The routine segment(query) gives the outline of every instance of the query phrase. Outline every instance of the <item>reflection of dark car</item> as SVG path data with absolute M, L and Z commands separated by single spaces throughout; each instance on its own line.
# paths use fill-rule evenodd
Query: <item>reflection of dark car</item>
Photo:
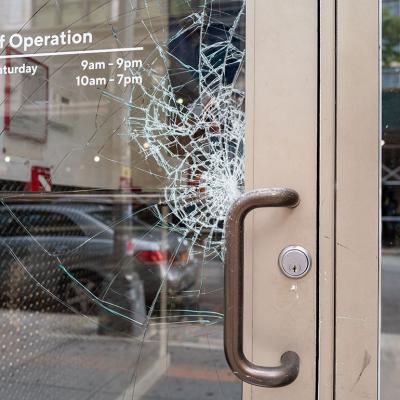
M 179 297 L 193 286 L 197 278 L 198 268 L 189 255 L 188 243 L 176 234 L 153 228 L 134 216 L 123 220 L 125 242 L 121 244 L 116 242 L 121 220 L 116 214 L 112 205 L 64 203 L 29 203 L 11 204 L 0 207 L 0 243 L 1 287 L 3 306 L 37 308 L 43 310 L 57 310 L 56 298 L 60 299 L 75 310 L 84 313 L 93 313 L 102 303 L 98 299 L 107 301 L 119 310 L 124 310 L 130 307 L 126 300 L 133 281 L 139 276 L 143 282 L 146 302 L 149 306 L 158 294 L 163 275 L 167 277 L 166 282 L 169 296 Z M 115 250 L 122 247 L 123 252 Z

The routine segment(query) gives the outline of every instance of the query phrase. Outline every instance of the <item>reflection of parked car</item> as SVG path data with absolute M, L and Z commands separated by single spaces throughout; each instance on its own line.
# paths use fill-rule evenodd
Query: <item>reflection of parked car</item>
M 156 226 L 152 226 L 144 222 L 139 218 L 135 216 L 131 216 L 127 219 L 131 227 L 130 229 L 132 241 L 127 243 L 128 248 L 131 243 L 133 256 L 136 271 L 144 283 L 146 299 L 146 304 L 150 306 L 158 294 L 159 289 L 165 275 L 163 271 L 167 271 L 166 276 L 167 278 L 165 282 L 169 296 L 174 297 L 179 297 L 192 288 L 196 282 L 199 274 L 199 265 L 194 258 L 192 254 L 190 243 L 180 235 L 174 232 L 170 232 Z M 120 221 L 115 216 L 110 206 L 86 206 L 85 212 L 99 220 L 109 227 L 114 227 Z
M 54 295 L 79 312 L 86 313 L 94 312 L 98 307 L 96 297 L 112 301 L 118 307 L 126 307 L 126 293 L 134 276 L 139 276 L 143 282 L 146 302 L 149 306 L 158 294 L 164 271 L 168 263 L 167 284 L 169 295 L 176 297 L 193 286 L 197 278 L 198 268 L 189 255 L 188 243 L 175 233 L 167 233 L 160 229 L 155 229 L 134 217 L 129 218 L 129 228 L 124 225 L 128 229 L 129 239 L 125 242 L 126 251 L 116 257 L 116 234 L 120 221 L 112 205 L 65 203 L 52 203 L 29 203 L 11 204 L 0 207 L 0 233 L 1 281 L 3 298 L 3 305 L 36 308 L 58 309 L 54 304 L 50 305 L 39 294 Z M 95 297 L 88 296 L 88 292 L 74 281 L 71 276 L 84 285 Z M 62 267 L 66 268 L 72 276 L 66 274 Z

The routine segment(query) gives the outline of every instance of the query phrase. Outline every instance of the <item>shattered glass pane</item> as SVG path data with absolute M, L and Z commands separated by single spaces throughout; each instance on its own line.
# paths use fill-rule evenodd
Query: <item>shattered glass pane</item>
M 223 350 L 223 276 L 224 222 L 229 207 L 244 189 L 245 71 L 245 0 L 3 0 L 0 18 L 0 87 L 1 95 L 0 216 L 0 316 L 1 320 L 0 399 L 150 399 L 241 399 L 241 384 L 226 365 Z

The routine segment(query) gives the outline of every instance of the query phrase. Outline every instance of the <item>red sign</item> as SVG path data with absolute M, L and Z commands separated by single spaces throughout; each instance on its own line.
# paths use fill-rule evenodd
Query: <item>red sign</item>
M 30 191 L 35 192 L 40 192 L 44 191 L 49 192 L 51 191 L 51 173 L 50 168 L 46 167 L 36 166 L 32 166 L 31 171 L 31 180 Z

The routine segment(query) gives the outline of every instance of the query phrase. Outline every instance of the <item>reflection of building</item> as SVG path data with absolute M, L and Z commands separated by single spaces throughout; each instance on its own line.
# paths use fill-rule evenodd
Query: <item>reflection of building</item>
M 172 88 L 171 95 L 179 100 L 184 108 L 189 103 L 199 103 L 199 28 L 194 23 L 189 35 L 180 36 L 179 40 L 172 39 L 175 33 L 191 21 L 186 17 L 204 2 L 197 0 L 175 2 L 154 0 L 138 0 L 133 10 L 131 0 L 112 0 L 100 2 L 96 0 L 3 0 L 0 21 L 1 32 L 8 37 L 20 31 L 23 36 L 54 35 L 66 30 L 78 33 L 91 32 L 95 41 L 90 45 L 32 47 L 32 53 L 75 51 L 141 46 L 145 49 L 139 53 L 108 53 L 72 56 L 31 57 L 19 59 L 20 64 L 37 65 L 39 73 L 33 76 L 19 75 L 8 77 L 0 74 L 0 117 L 0 148 L 3 154 L 0 158 L 0 180 L 18 183 L 16 187 L 30 187 L 22 184 L 30 181 L 33 166 L 50 169 L 53 187 L 116 189 L 132 185 L 146 191 L 156 191 L 166 186 L 165 173 L 150 157 L 145 157 L 133 142 L 129 143 L 126 120 L 136 112 L 133 108 L 125 105 L 122 100 L 135 102 L 136 109 L 145 108 L 147 99 L 138 89 L 133 96 L 132 86 L 124 87 L 116 83 L 116 62 L 118 57 L 141 58 L 152 74 L 143 73 L 144 87 L 151 92 L 157 84 L 157 79 L 168 77 Z M 244 44 L 244 17 L 234 39 L 229 39 L 230 30 L 242 1 L 221 0 L 217 3 L 225 10 L 213 19 L 209 10 L 210 23 L 206 35 L 203 31 L 203 46 L 210 46 L 201 73 L 205 76 L 204 83 L 210 86 L 222 74 L 227 84 L 231 83 L 240 66 L 238 62 L 228 62 L 235 58 L 227 52 L 226 40 L 239 49 Z M 81 63 L 86 60 L 96 66 L 95 70 L 84 70 Z M 0 60 L 0 66 L 18 64 L 15 60 Z M 116 101 L 102 94 L 103 88 L 120 100 Z M 78 87 L 76 79 L 84 76 L 79 82 L 90 82 Z M 161 47 L 166 55 L 166 61 L 160 54 Z M 155 120 L 165 118 L 164 111 Z M 159 90 L 159 97 L 166 94 Z M 210 99 L 201 99 L 206 104 Z
M 68 24 L 75 21 L 77 16 L 82 17 L 81 22 L 83 24 L 100 22 L 111 15 L 117 15 L 119 4 L 119 0 L 112 0 L 100 7 L 98 0 L 74 0 L 54 1 L 48 2 L 44 0 L 2 0 L 2 12 L 0 18 L 1 26 L 5 29 L 21 28 L 21 21 L 25 22 L 28 21 L 28 28 L 41 30 L 59 25 Z M 43 7 L 43 12 L 38 13 L 38 18 L 29 18 L 42 7 Z
M 382 2 L 384 7 L 389 10 L 391 14 L 395 15 L 399 15 L 400 13 L 400 1 L 398 0 L 383 0 Z
M 382 195 L 383 233 L 383 246 L 392 246 L 399 245 L 400 241 L 400 63 L 394 62 L 389 65 L 384 66 L 382 70 L 382 86 L 383 90 L 382 97 L 382 175 L 383 191 Z M 400 0 L 383 0 L 384 13 L 400 19 Z M 400 45 L 393 49 L 400 52 Z M 385 42 L 385 35 L 382 40 Z
M 400 65 L 392 65 L 389 67 L 384 65 L 382 72 L 382 83 L 383 89 L 389 88 L 390 89 L 396 87 L 400 87 Z M 400 0 L 383 0 L 383 8 L 385 12 L 392 16 L 400 16 Z M 396 50 L 400 50 L 400 43 L 398 47 Z M 385 40 L 385 38 L 382 39 Z
M 30 181 L 32 166 L 50 168 L 52 184 L 57 187 L 117 189 L 122 185 L 133 185 L 144 190 L 154 190 L 163 186 L 163 180 L 145 172 L 156 169 L 129 143 L 124 122 L 129 114 L 129 109 L 103 96 L 101 90 L 106 86 L 109 92 L 123 99 L 129 99 L 130 87 L 124 87 L 108 80 L 117 74 L 115 66 L 117 58 L 145 57 L 149 52 L 154 51 L 154 45 L 149 38 L 149 33 L 141 22 L 144 9 L 138 1 L 138 8 L 133 10 L 129 0 L 113 0 L 101 2 L 94 0 L 65 0 L 61 1 L 27 0 L 3 0 L 0 18 L 1 33 L 8 36 L 20 31 L 23 36 L 53 35 L 68 29 L 76 33 L 89 32 L 93 33 L 94 41 L 89 50 L 123 47 L 135 47 L 138 41 L 145 49 L 140 55 L 115 53 L 68 56 L 31 57 L 19 59 L 20 64 L 36 64 L 40 62 L 39 74 L 30 76 L 26 75 L 0 76 L 0 148 L 3 153 L 0 157 L 0 180 L 14 183 L 4 187 L 30 187 L 23 184 Z M 32 47 L 32 53 L 87 50 L 85 46 Z M 157 36 L 168 35 L 168 13 L 160 6 L 153 11 L 160 14 L 152 25 L 160 24 L 164 29 Z M 76 78 L 83 75 L 92 79 L 93 85 L 77 88 Z M 104 63 L 104 68 L 83 71 L 81 63 L 85 59 L 100 66 Z M 0 60 L 0 66 L 17 64 L 17 60 Z M 42 78 L 48 73 L 48 80 Z M 132 165 L 137 167 L 134 171 Z

